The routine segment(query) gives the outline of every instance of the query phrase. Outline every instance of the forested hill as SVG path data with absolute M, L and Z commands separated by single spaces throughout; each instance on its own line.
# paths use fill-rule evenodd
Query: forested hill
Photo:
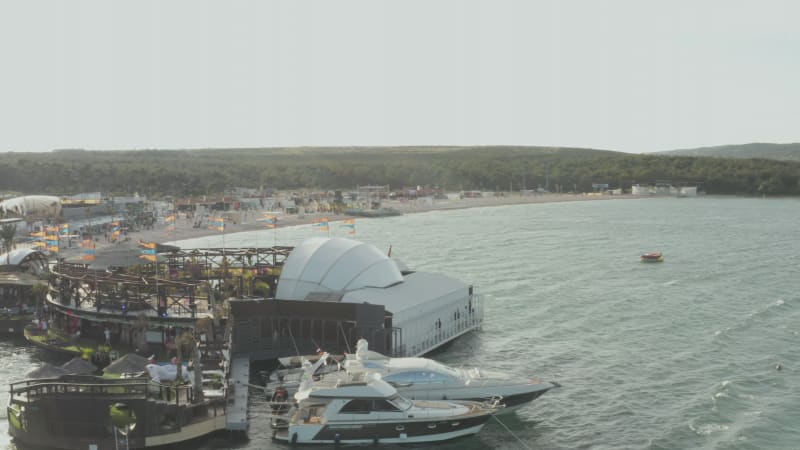
M 758 158 L 788 161 L 800 161 L 800 143 L 779 144 L 769 143 L 752 143 L 741 145 L 730 145 L 676 150 L 661 152 L 659 154 L 671 155 L 694 156 L 720 157 L 725 158 Z
M 791 162 L 625 153 L 588 149 L 502 146 L 498 147 L 437 147 L 301 148 L 178 150 L 106 151 L 63 150 L 46 153 L 0 153 L 0 192 L 65 194 L 92 191 L 111 193 L 139 193 L 152 197 L 218 193 L 229 187 L 270 187 L 280 189 L 354 189 L 357 185 L 388 184 L 394 189 L 411 186 L 439 186 L 449 191 L 468 190 L 501 190 L 542 187 L 550 190 L 592 192 L 592 183 L 607 183 L 612 187 L 630 188 L 632 184 L 662 181 L 702 183 L 709 194 L 784 195 L 800 195 L 800 162 Z

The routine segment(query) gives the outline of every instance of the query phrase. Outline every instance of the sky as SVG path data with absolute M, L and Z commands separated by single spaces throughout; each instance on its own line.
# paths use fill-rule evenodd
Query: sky
M 82 148 L 91 150 L 325 146 L 520 145 L 597 148 L 634 153 L 755 142 L 800 142 L 800 1 L 499 0 L 307 1 L 126 1 L 0 0 L 0 152 Z

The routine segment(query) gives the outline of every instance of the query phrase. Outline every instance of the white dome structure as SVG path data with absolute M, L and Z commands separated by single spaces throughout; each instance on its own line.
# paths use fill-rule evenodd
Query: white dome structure
M 60 198 L 55 196 L 32 195 L 28 196 L 18 197 L 0 202 L 0 211 L 6 213 L 10 212 L 22 216 L 31 216 L 45 218 L 51 218 L 58 217 L 61 212 L 62 206 Z
M 347 292 L 367 287 L 385 288 L 403 281 L 403 277 L 394 261 L 372 245 L 342 238 L 328 238 L 318 237 L 308 239 L 295 247 L 286 260 L 278 284 L 276 298 L 283 300 L 305 300 L 309 293 Z
M 0 266 L 7 264 L 13 266 L 22 266 L 33 272 L 38 274 L 47 270 L 47 255 L 37 250 L 24 248 L 22 249 L 16 249 L 6 253 L 0 254 Z

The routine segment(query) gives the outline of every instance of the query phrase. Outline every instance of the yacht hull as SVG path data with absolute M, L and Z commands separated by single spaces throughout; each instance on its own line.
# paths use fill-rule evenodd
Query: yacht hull
M 323 424 L 316 424 L 290 425 L 287 429 L 279 430 L 273 437 L 277 440 L 291 443 L 306 444 L 373 444 L 377 442 L 389 444 L 438 442 L 478 433 L 491 416 L 487 415 L 456 419 L 429 420 L 413 422 L 403 421 L 389 421 L 384 423 L 342 422 Z

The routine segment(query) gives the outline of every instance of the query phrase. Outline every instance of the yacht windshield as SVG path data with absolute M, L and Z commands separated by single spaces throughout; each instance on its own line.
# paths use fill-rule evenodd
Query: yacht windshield
M 409 409 L 413 405 L 412 401 L 398 395 L 393 396 L 389 398 L 390 403 L 391 402 L 399 408 L 400 410 L 405 411 Z
M 453 378 L 459 378 L 459 372 L 458 370 L 444 364 L 437 362 L 435 362 L 434 366 L 439 373 L 445 374 Z

